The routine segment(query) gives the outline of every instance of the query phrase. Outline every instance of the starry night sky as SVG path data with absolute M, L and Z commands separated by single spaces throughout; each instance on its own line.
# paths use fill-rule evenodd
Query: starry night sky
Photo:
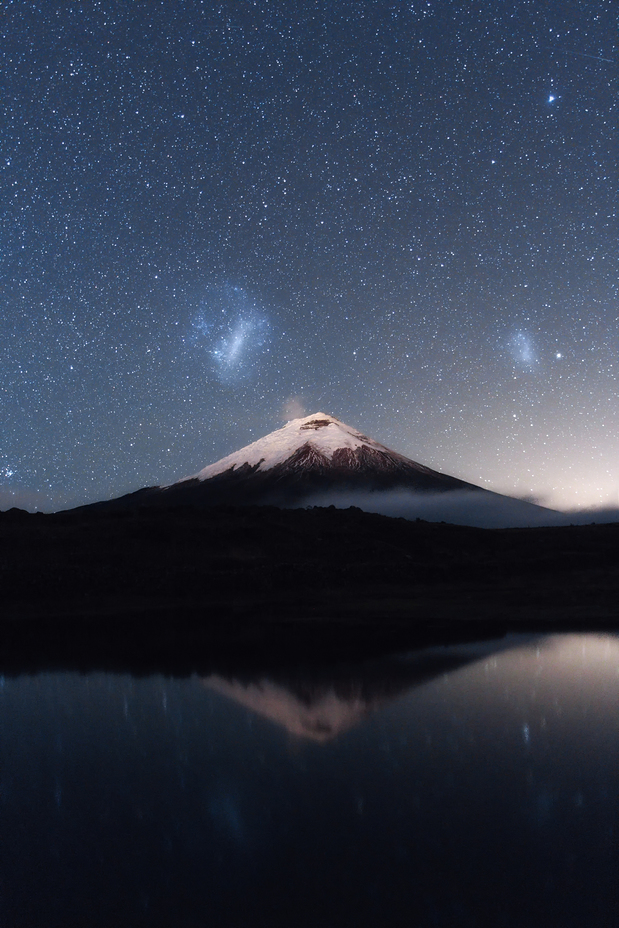
M 453 0 L 230 0 L 0 0 L 0 507 L 61 508 L 184 477 L 283 424 L 286 418 L 322 410 L 416 460 L 483 486 L 565 507 L 619 503 L 619 41 L 616 0 Z

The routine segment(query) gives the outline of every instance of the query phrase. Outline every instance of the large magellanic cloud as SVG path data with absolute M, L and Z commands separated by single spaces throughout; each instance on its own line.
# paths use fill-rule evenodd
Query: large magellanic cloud
M 249 379 L 257 372 L 263 352 L 268 348 L 271 328 L 267 313 L 243 288 L 225 286 L 220 288 L 211 288 L 192 319 L 189 341 L 202 355 L 214 377 L 224 384 L 231 384 Z

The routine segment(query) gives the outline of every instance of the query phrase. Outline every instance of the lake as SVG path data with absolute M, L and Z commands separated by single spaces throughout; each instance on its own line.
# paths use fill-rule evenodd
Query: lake
M 175 678 L 64 672 L 2 677 L 0 687 L 0 927 L 99 926 L 482 926 L 513 928 L 619 926 L 619 635 L 569 635 L 506 639 L 416 652 L 357 664 L 279 667 L 269 672 L 227 667 L 205 677 Z

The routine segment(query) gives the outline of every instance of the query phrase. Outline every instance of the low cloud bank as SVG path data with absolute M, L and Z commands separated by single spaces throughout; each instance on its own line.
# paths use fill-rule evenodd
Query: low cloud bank
M 343 509 L 355 506 L 365 511 L 412 520 L 419 518 L 428 521 L 487 528 L 534 527 L 619 522 L 619 509 L 614 508 L 560 512 L 547 509 L 528 501 L 511 498 L 485 491 L 456 490 L 438 493 L 416 492 L 404 490 L 365 492 L 351 490 L 350 492 L 316 494 L 303 501 L 303 506 L 333 506 Z

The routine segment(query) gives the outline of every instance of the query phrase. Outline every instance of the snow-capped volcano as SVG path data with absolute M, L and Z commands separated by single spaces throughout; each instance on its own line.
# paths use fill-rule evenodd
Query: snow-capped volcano
M 168 487 L 162 489 L 169 497 L 184 495 L 190 490 L 204 502 L 241 503 L 256 502 L 289 505 L 317 492 L 357 489 L 372 490 L 399 488 L 437 491 L 467 488 L 471 486 L 458 479 L 441 474 L 411 460 L 379 443 L 328 414 L 319 412 L 306 417 L 292 420 L 283 427 Z
M 187 507 L 270 505 L 282 507 L 334 506 L 346 508 L 352 505 L 372 512 L 438 521 L 444 520 L 477 525 L 517 525 L 546 524 L 542 518 L 550 512 L 531 503 L 506 497 L 426 467 L 392 450 L 328 414 L 320 412 L 292 420 L 281 428 L 187 477 L 167 486 L 146 488 L 117 499 L 94 504 L 97 508 L 122 509 L 146 506 Z

